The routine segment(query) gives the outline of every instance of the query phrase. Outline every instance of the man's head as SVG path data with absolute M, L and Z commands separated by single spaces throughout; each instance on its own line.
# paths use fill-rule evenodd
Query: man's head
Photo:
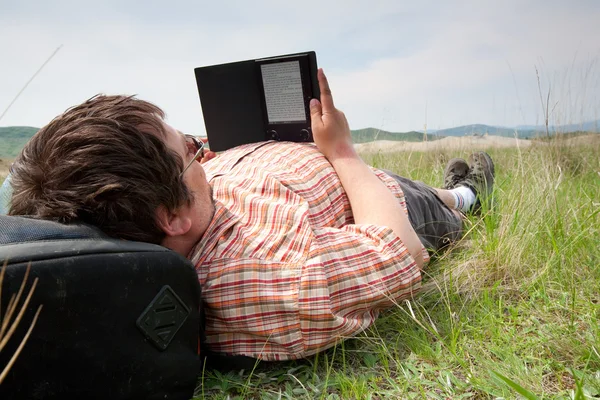
M 165 123 L 163 111 L 152 104 L 132 97 L 120 96 L 98 96 L 68 110 L 39 131 L 27 144 L 13 165 L 12 174 L 13 195 L 9 214 L 26 215 L 66 222 L 78 220 L 98 227 L 110 236 L 154 243 L 163 243 L 166 237 L 187 233 L 193 226 L 189 220 L 197 213 L 198 206 L 203 210 L 210 205 L 196 204 L 203 201 L 211 203 L 210 190 L 199 164 L 183 175 L 181 173 L 193 153 L 184 137 Z M 183 224 L 179 219 L 182 210 L 185 220 Z

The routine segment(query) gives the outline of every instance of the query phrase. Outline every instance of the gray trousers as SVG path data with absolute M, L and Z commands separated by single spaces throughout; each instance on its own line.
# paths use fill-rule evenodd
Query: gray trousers
M 414 181 L 397 175 L 387 170 L 385 172 L 398 181 L 404 193 L 407 205 L 409 221 L 423 244 L 430 251 L 436 252 L 461 238 L 463 233 L 462 224 L 462 220 L 443 203 L 434 189 L 419 181 Z

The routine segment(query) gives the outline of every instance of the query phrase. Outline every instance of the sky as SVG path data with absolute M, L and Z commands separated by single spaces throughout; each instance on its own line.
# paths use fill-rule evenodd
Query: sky
M 98 94 L 135 94 L 162 107 L 167 114 L 167 122 L 183 132 L 203 135 L 205 131 L 194 74 L 195 67 L 313 50 L 328 77 L 336 106 L 345 113 L 352 129 L 373 127 L 390 131 L 432 130 L 476 123 L 501 126 L 542 125 L 547 102 L 550 123 L 568 124 L 600 119 L 600 0 L 414 1 L 392 0 L 346 1 L 255 1 L 151 0 L 132 2 L 125 0 L 88 1 L 84 0 L 0 0 L 0 114 L 57 48 L 61 48 L 23 92 L 0 121 L 0 126 L 23 125 L 41 127 L 68 108 Z

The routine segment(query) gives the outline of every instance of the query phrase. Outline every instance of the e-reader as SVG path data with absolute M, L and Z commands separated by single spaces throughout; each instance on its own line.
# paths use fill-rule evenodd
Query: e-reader
M 306 52 L 195 68 L 195 75 L 210 149 L 214 151 L 222 151 L 239 145 L 268 140 L 303 142 L 313 142 L 311 127 L 309 102 L 313 98 L 320 98 L 317 76 L 316 52 Z

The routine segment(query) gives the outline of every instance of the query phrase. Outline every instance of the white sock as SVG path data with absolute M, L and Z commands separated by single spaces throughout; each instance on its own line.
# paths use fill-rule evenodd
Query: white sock
M 473 205 L 476 199 L 475 193 L 469 188 L 464 186 L 459 186 L 455 188 L 450 190 L 449 190 L 453 195 L 455 199 L 455 209 L 464 212 L 468 212 Z

